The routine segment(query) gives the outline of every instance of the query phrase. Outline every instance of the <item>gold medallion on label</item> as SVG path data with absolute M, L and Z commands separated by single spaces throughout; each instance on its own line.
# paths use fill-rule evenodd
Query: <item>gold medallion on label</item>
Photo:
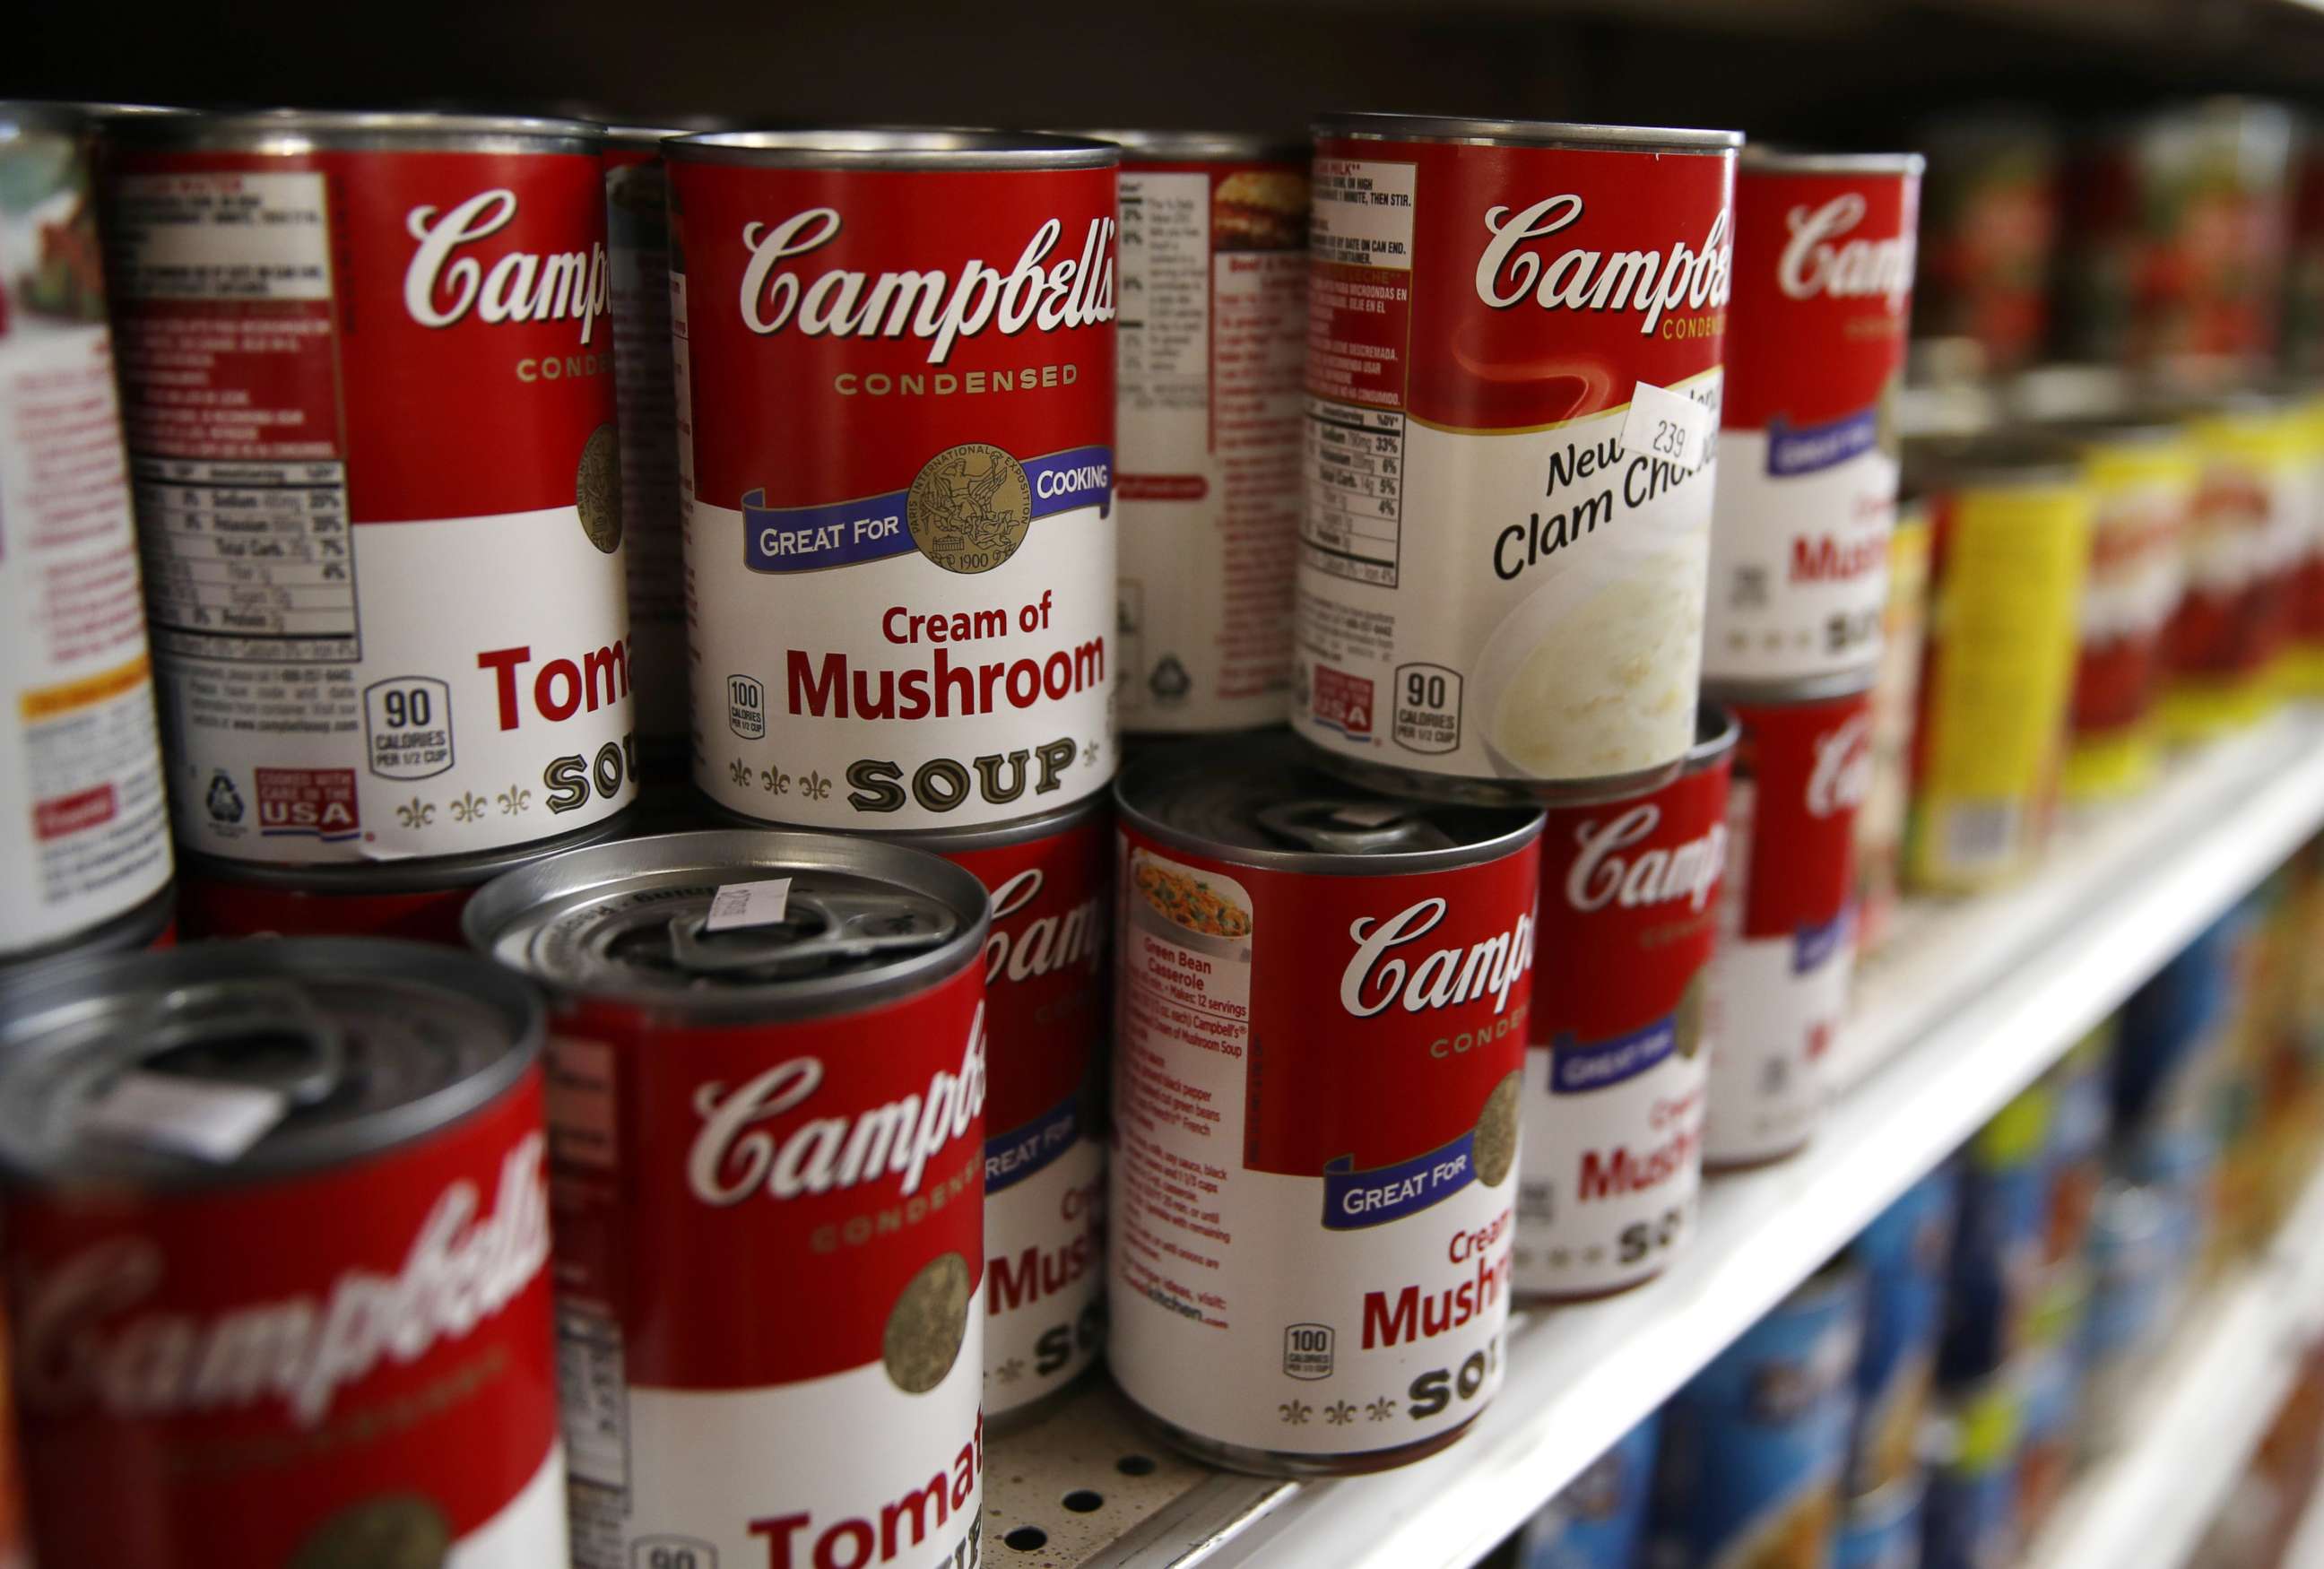
M 1008 560 L 1024 541 L 1031 522 L 1032 492 L 1024 466 L 1005 450 L 985 443 L 964 443 L 940 453 L 922 468 L 910 487 L 907 509 L 908 527 L 922 555 L 947 571 L 969 576 L 988 571 Z
M 452 1547 L 450 1528 L 442 1512 L 430 1500 L 414 1495 L 387 1495 L 352 1503 L 333 1515 L 302 1542 L 290 1560 L 290 1569 L 444 1569 Z
M 595 548 L 608 555 L 619 549 L 622 540 L 622 499 L 618 443 L 613 425 L 599 426 L 586 442 L 576 474 L 576 505 L 583 530 Z
M 968 1264 L 957 1252 L 947 1252 L 930 1261 L 904 1287 L 891 1310 L 883 1333 L 883 1362 L 890 1380 L 905 1393 L 920 1394 L 936 1389 L 949 1373 L 964 1342 L 972 1300 Z
M 1488 1187 L 1498 1186 L 1508 1175 L 1515 1162 L 1517 1146 L 1521 1075 L 1514 1072 L 1505 1075 L 1488 1097 L 1476 1129 L 1473 1145 L 1475 1168 L 1478 1177 Z

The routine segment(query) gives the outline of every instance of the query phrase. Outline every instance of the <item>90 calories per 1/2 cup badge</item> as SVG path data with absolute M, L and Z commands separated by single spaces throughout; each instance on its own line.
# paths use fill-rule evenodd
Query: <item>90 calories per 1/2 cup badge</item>
M 1094 793 L 1111 774 L 1115 531 L 1112 495 L 1115 148 L 1053 137 L 879 132 L 876 159 L 824 152 L 811 135 L 728 134 L 667 144 L 678 241 L 671 308 L 678 360 L 696 782 L 725 808 L 761 819 L 856 829 L 960 827 L 1031 816 Z
M 1333 117 L 1319 125 L 1313 185 L 1307 457 L 1292 723 L 1301 734 L 1358 768 L 1471 781 L 1471 794 L 1500 797 L 1666 778 L 1693 741 L 1730 250 L 1735 134 L 1450 121 L 1370 115 Z

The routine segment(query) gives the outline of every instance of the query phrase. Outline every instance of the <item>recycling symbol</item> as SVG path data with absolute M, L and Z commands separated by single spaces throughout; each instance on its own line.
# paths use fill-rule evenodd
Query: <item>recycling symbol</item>
M 206 797 L 207 810 L 215 821 L 226 824 L 239 823 L 244 815 L 244 804 L 228 775 L 221 770 L 214 774 Z
M 1157 665 L 1148 680 L 1149 688 L 1157 698 L 1167 701 L 1183 699 L 1192 688 L 1191 678 L 1183 666 L 1174 655 L 1166 655 Z

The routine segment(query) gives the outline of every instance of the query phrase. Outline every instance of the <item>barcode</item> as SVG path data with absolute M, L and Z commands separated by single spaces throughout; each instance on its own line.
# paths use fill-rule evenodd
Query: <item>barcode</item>
M 2008 859 L 2014 853 L 2017 836 L 2019 807 L 2012 801 L 1956 806 L 1950 812 L 1945 840 L 1947 863 L 1956 866 L 1975 867 Z

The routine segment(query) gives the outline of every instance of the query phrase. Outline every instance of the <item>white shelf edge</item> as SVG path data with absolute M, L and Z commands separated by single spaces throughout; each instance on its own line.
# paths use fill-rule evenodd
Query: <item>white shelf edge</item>
M 2186 1561 L 2259 1444 L 2296 1379 L 2303 1352 L 2324 1326 L 2324 1169 L 2311 1178 L 2267 1252 L 2192 1300 L 2126 1424 L 2137 1436 L 2078 1478 L 2027 1553 L 2026 1569 L 2110 1569 L 2134 1562 L 2172 1566 Z
M 1330 1564 L 1394 1569 L 1472 1564 L 1593 1459 L 2113 1009 L 2136 985 L 2324 824 L 2324 720 L 2290 713 L 2180 766 L 2145 799 L 2062 842 L 2034 881 L 2006 893 L 1914 916 L 1908 951 L 1868 974 L 1834 1075 L 1849 1085 L 1820 1140 L 1793 1162 L 1711 1185 L 1695 1241 L 1660 1281 L 1625 1297 L 1554 1313 L 1521 1314 L 1511 1328 L 1508 1383 L 1464 1441 L 1429 1461 L 1383 1475 L 1267 1490 L 1264 1509 L 1237 1530 L 1171 1542 L 1139 1541 L 1090 1561 L 1130 1569 Z

